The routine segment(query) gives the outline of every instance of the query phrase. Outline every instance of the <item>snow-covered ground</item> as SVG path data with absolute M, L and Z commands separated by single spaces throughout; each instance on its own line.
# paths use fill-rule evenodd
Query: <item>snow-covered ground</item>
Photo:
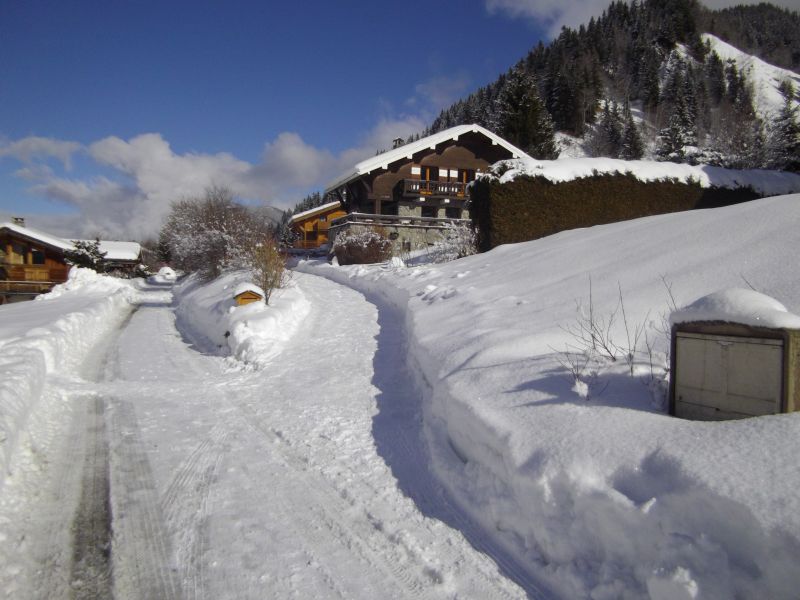
M 10 598 L 523 598 L 526 592 L 501 572 L 510 573 L 535 594 L 536 584 L 519 565 L 463 514 L 432 476 L 422 436 L 419 398 L 404 368 L 404 330 L 358 293 L 319 277 L 297 274 L 289 288 L 274 295 L 270 306 L 233 307 L 230 298 L 243 276 L 235 272 L 203 287 L 190 278 L 179 285 L 174 302 L 170 282 L 162 276 L 136 290 L 122 282 L 79 272 L 74 281 L 42 301 L 0 308 L 6 348 L 18 349 L 16 338 L 30 339 L 31 354 L 44 356 L 39 374 L 20 370 L 18 379 L 32 384 L 23 396 L 3 395 L 2 411 L 24 405 L 25 420 L 12 411 L 3 440 L 6 461 L 0 505 L 0 596 Z M 51 344 L 70 349 L 70 361 L 47 361 Z
M 2 467 L 0 494 L 0 593 L 3 597 L 236 598 L 515 598 L 795 598 L 800 578 L 793 560 L 800 545 L 800 472 L 792 460 L 800 449 L 800 416 L 792 414 L 721 423 L 686 422 L 664 414 L 665 326 L 672 302 L 702 313 L 760 308 L 760 317 L 796 324 L 800 306 L 800 279 L 796 271 L 800 194 L 762 200 L 720 209 L 673 214 L 573 231 L 440 265 L 405 268 L 399 264 L 341 267 L 310 261 L 299 264 L 290 287 L 274 296 L 269 306 L 232 304 L 244 274 L 232 273 L 207 286 L 188 278 L 173 288 L 171 276 L 133 284 L 78 271 L 71 281 L 41 301 L 0 307 Z M 598 321 L 617 317 L 608 334 L 618 346 L 627 346 L 624 324 L 645 326 L 653 358 L 640 351 L 634 365 L 593 358 L 575 379 L 569 372 L 573 334 L 590 310 Z M 707 294 L 750 286 L 778 301 L 767 300 L 749 290 Z
M 752 598 L 796 598 L 800 576 L 792 558 L 800 546 L 800 473 L 793 458 L 800 449 L 800 415 L 792 414 L 721 423 L 686 422 L 666 416 L 660 391 L 668 339 L 662 332 L 673 297 L 679 306 L 725 288 L 757 288 L 800 314 L 800 281 L 796 266 L 796 250 L 800 245 L 800 194 L 761 200 L 727 208 L 667 215 L 567 232 L 525 244 L 505 246 L 443 266 L 407 269 L 301 263 L 300 270 L 322 274 L 366 292 L 373 301 L 394 306 L 404 314 L 409 334 L 409 360 L 425 393 L 425 430 L 437 477 L 487 531 L 566 598 Z M 606 320 L 617 310 L 610 337 L 625 347 L 626 335 L 619 307 L 620 289 L 629 327 L 645 324 L 656 362 L 652 372 L 646 354 L 640 355 L 632 376 L 625 362 L 591 361 L 576 387 L 562 353 L 577 342 L 571 333 L 588 314 L 590 286 L 594 316 Z

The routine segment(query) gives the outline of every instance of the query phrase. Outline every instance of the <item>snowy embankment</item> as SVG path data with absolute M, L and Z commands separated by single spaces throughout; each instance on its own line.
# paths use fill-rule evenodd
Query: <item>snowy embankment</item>
M 206 351 L 229 355 L 244 365 L 261 367 L 277 355 L 309 312 L 310 306 L 301 289 L 290 280 L 285 287 L 274 292 L 268 306 L 261 301 L 237 307 L 234 297 L 249 284 L 250 273 L 246 271 L 237 271 L 223 275 L 211 282 L 203 282 L 195 275 L 190 276 L 175 287 L 176 313 L 181 330 Z
M 32 302 L 16 303 L 0 307 L 0 371 L 3 375 L 0 381 L 0 466 L 2 470 L 0 485 L 1 491 L 8 475 L 13 472 L 12 462 L 19 451 L 35 454 L 37 444 L 47 441 L 32 436 L 28 425 L 38 409 L 47 377 L 79 378 L 80 368 L 90 348 L 121 323 L 129 313 L 138 293 L 130 282 L 98 275 L 92 271 L 84 269 L 71 269 L 68 281 Z
M 781 302 L 793 313 L 800 313 L 800 281 L 796 269 L 796 250 L 800 245 L 800 194 L 766 199 L 720 209 L 671 214 L 562 233 L 528 243 L 507 246 L 445 265 L 404 269 L 370 266 L 334 267 L 320 262 L 301 262 L 297 269 L 334 278 L 405 311 L 409 336 L 409 360 L 425 393 L 425 426 L 435 470 L 443 484 L 486 529 L 567 598 L 794 598 L 800 585 L 794 557 L 800 548 L 800 474 L 793 459 L 800 453 L 800 414 L 789 414 L 718 423 L 688 422 L 665 415 L 663 393 L 668 336 L 663 332 L 673 299 L 680 307 L 721 289 L 753 287 Z M 652 367 L 642 336 L 635 365 L 594 358 L 581 370 L 579 386 L 571 375 L 569 361 L 579 358 L 576 335 L 591 310 L 594 320 L 609 322 L 608 335 L 617 346 L 628 347 L 625 327 L 644 326 L 652 353 Z

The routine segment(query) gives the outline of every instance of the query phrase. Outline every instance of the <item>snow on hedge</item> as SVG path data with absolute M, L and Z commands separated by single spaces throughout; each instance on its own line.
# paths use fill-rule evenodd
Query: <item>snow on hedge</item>
M 34 418 L 47 422 L 59 419 L 58 401 L 53 410 L 41 408 L 46 379 L 53 376 L 77 377 L 90 349 L 118 326 L 129 313 L 138 293 L 129 281 L 99 275 L 91 270 L 72 268 L 67 283 L 56 286 L 50 293 L 40 296 L 34 301 L 0 306 L 0 390 L 0 492 L 11 470 L 15 456 L 22 450 L 25 460 L 35 460 L 36 445 L 46 443 L 44 439 L 32 439 L 29 434 L 30 421 Z M 36 429 L 41 432 L 50 429 L 45 426 Z
M 732 189 L 749 187 L 759 194 L 765 196 L 771 196 L 796 193 L 800 192 L 800 175 L 786 172 L 754 169 L 746 170 L 736 170 L 704 165 L 693 165 L 643 160 L 631 161 L 608 158 L 569 158 L 554 160 L 538 160 L 530 158 L 501 161 L 492 168 L 497 172 L 502 172 L 501 176 L 485 175 L 485 177 L 494 177 L 502 183 L 510 182 L 520 176 L 543 177 L 552 182 L 556 183 L 603 174 L 630 174 L 643 182 L 673 180 L 685 183 L 697 182 L 703 188 L 715 187 Z
M 623 359 L 593 363 L 587 371 L 588 399 L 574 392 L 574 380 L 560 358 L 577 340 L 567 332 L 590 313 L 605 319 L 617 311 L 610 334 L 624 347 L 626 334 L 619 308 L 621 290 L 629 325 L 645 324 L 653 348 L 656 376 L 670 344 L 662 333 L 673 298 L 679 307 L 746 281 L 795 313 L 800 312 L 800 280 L 796 272 L 796 252 L 800 245 L 800 194 L 755 201 L 725 208 L 665 215 L 572 231 L 435 266 L 400 269 L 302 262 L 298 269 L 328 276 L 362 290 L 379 303 L 392 303 L 406 312 L 409 332 L 409 362 L 425 397 L 424 427 L 439 480 L 483 526 L 563 598 L 795 598 L 800 582 L 795 556 L 800 546 L 800 473 L 795 462 L 800 450 L 800 413 L 716 423 L 689 422 L 667 416 L 663 403 L 653 402 L 646 357 L 641 359 L 632 378 Z M 766 306 L 780 313 L 778 306 L 748 295 L 724 306 Z
M 176 310 L 179 326 L 194 340 L 208 350 L 228 354 L 245 365 L 260 367 L 266 365 L 292 336 L 309 311 L 310 305 L 298 286 L 290 281 L 285 288 L 275 291 L 269 305 L 257 302 L 237 307 L 234 297 L 244 291 L 254 289 L 263 294 L 262 290 L 250 282 L 250 273 L 246 271 L 235 271 L 223 275 L 208 283 L 204 283 L 195 275 L 188 277 L 175 287 Z

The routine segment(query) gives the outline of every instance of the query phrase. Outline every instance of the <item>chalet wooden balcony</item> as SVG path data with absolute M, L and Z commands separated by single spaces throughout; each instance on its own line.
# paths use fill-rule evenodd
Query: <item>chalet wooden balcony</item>
M 345 216 L 340 217 L 332 221 L 329 228 L 333 230 L 353 224 L 373 226 L 385 226 L 411 228 L 436 229 L 443 229 L 449 224 L 471 224 L 471 219 L 459 219 L 390 215 L 381 215 L 362 213 L 351 213 Z
M 69 269 L 69 266 L 55 266 L 5 263 L 0 263 L 0 267 L 5 273 L 7 280 L 37 283 L 39 282 L 50 283 L 60 283 L 66 281 Z
M 467 184 L 459 182 L 436 181 L 428 180 L 406 179 L 403 182 L 403 197 L 417 197 L 421 196 L 460 199 L 466 198 L 466 188 Z

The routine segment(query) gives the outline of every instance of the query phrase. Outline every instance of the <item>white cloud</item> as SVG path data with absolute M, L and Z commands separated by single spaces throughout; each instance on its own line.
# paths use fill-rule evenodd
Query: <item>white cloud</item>
M 81 144 L 76 142 L 56 140 L 55 139 L 35 136 L 30 136 L 11 142 L 0 143 L 0 157 L 11 157 L 27 164 L 31 163 L 34 159 L 49 158 L 57 158 L 67 169 L 71 168 L 71 156 L 82 148 Z
M 556 37 L 563 26 L 576 28 L 581 24 L 586 24 L 592 16 L 597 17 L 609 6 L 611 0 L 484 0 L 489 14 L 504 13 L 513 18 L 525 18 L 547 27 L 549 36 Z M 764 0 L 702 0 L 701 3 L 711 8 L 718 9 L 743 4 L 757 4 Z M 790 9 L 797 10 L 797 0 L 776 0 L 771 3 Z
M 452 75 L 440 75 L 415 85 L 415 95 L 407 100 L 407 105 L 418 107 L 422 110 L 437 114 L 441 110 L 465 95 L 471 80 L 467 72 L 462 72 Z
M 59 217 L 59 223 L 72 225 L 67 235 L 82 237 L 100 234 L 111 239 L 142 238 L 156 234 L 173 201 L 202 195 L 209 186 L 228 187 L 236 197 L 259 201 L 283 208 L 290 208 L 310 189 L 321 189 L 335 176 L 381 149 L 389 148 L 393 139 L 420 132 L 426 126 L 419 117 L 407 117 L 399 119 L 384 119 L 359 139 L 357 145 L 335 154 L 307 143 L 297 133 L 285 132 L 266 144 L 259 162 L 253 163 L 242 160 L 229 153 L 206 154 L 192 152 L 180 154 L 174 152 L 167 141 L 158 133 L 141 134 L 128 140 L 113 136 L 91 143 L 85 150 L 88 157 L 108 172 L 108 176 L 70 177 L 53 169 L 45 161 L 61 152 L 66 167 L 70 153 L 82 147 L 52 139 L 38 146 L 28 138 L 7 144 L 4 148 L 15 148 L 0 156 L 11 157 L 24 164 L 14 175 L 30 183 L 29 192 L 75 209 L 77 216 Z

